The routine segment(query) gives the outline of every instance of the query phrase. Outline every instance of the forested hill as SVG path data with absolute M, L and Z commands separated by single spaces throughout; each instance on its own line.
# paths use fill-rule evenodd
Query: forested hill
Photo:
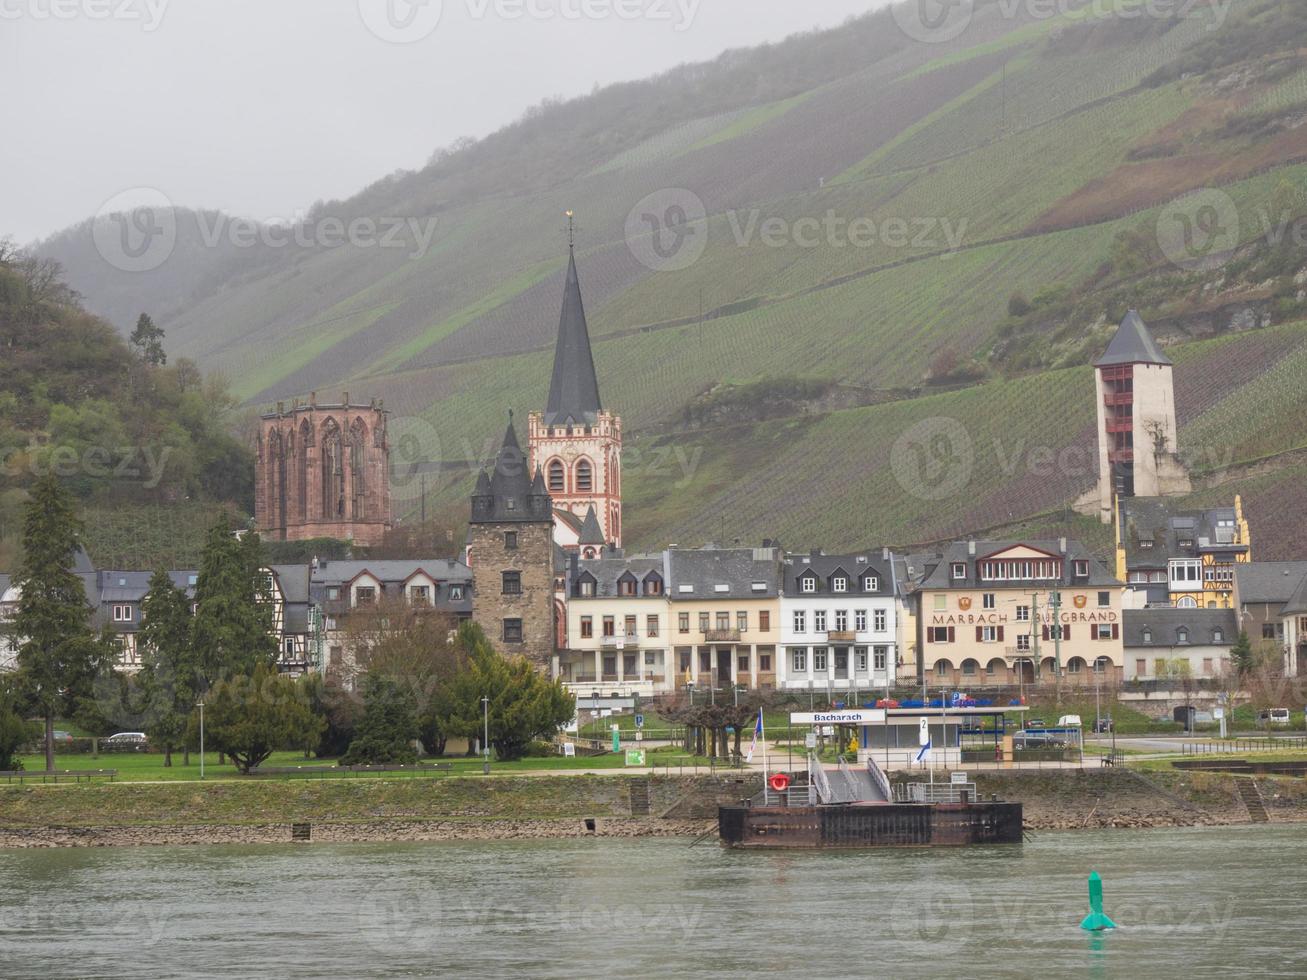
M 1127 308 L 1138 307 L 1176 362 L 1181 433 L 1202 493 L 1245 492 L 1255 515 L 1304 483 L 1294 461 L 1307 425 L 1307 266 L 1298 232 L 1307 204 L 1307 4 L 1264 0 L 1165 5 L 1128 0 L 1062 5 L 977 1 L 959 30 L 918 42 L 907 7 L 558 104 L 544 104 L 494 136 L 440 153 L 420 172 L 394 174 L 346 201 L 321 203 L 291 244 L 238 244 L 217 215 L 175 210 L 171 246 L 148 271 L 123 271 L 97 250 L 91 222 L 44 243 L 91 305 L 128 331 L 140 306 L 154 313 L 175 351 L 232 377 L 237 396 L 256 404 L 327 389 L 386 399 L 403 463 L 429 462 L 427 478 L 396 489 L 400 514 L 417 511 L 416 488 L 427 486 L 429 512 L 464 515 L 473 467 L 486 456 L 507 411 L 543 405 L 562 286 L 566 209 L 576 210 L 579 267 L 604 398 L 625 419 L 627 540 L 636 545 L 769 536 L 812 543 L 910 543 L 983 528 L 1054 521 L 1093 480 L 1092 460 L 1094 411 L 1089 363 Z M 893 464 L 942 418 L 966 432 L 969 476 L 946 501 L 906 486 Z M 339 245 L 326 233 L 362 217 L 393 240 Z M 690 219 L 671 240 L 656 230 Z
M 219 378 L 205 378 L 193 361 L 183 358 L 167 362 L 167 338 L 146 327 L 133 347 L 107 322 L 84 309 L 53 261 L 27 256 L 0 241 L 0 461 L 0 569 L 13 567 L 24 492 L 36 475 L 52 468 L 63 477 L 92 515 L 102 506 L 121 513 L 144 513 L 143 504 L 183 508 L 197 503 L 229 503 L 248 512 L 252 502 L 252 462 L 249 452 L 231 431 L 237 419 L 237 405 Z M 100 540 L 99 527 L 92 527 L 90 541 Z M 128 532 L 140 538 L 147 528 Z

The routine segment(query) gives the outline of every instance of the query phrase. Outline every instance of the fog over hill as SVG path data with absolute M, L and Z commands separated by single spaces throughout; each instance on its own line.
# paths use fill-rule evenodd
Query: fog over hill
M 1040 4 L 976 2 L 965 22 L 932 27 L 895 10 L 538 107 L 485 139 L 455 145 L 418 170 L 399 171 L 347 199 L 321 203 L 295 228 L 271 228 L 169 206 L 75 226 L 42 243 L 92 308 L 124 326 L 146 310 L 168 331 L 170 350 L 229 377 L 237 394 L 255 405 L 337 387 L 388 402 L 412 462 L 427 468 L 428 509 L 457 514 L 509 407 L 524 412 L 543 405 L 566 259 L 566 210 L 576 211 L 577 258 L 605 405 L 622 414 L 627 435 L 627 532 L 629 544 L 780 535 L 784 540 L 909 543 L 979 528 L 1067 526 L 1066 505 L 1091 484 L 1094 402 L 1089 364 L 1127 308 L 1139 308 L 1175 361 L 1182 449 L 1191 452 L 1200 495 L 1245 492 L 1253 516 L 1275 521 L 1275 502 L 1301 484 L 1297 451 L 1307 414 L 1307 259 L 1296 233 L 1307 208 L 1307 10 L 1266 0 L 1160 9 L 1155 5 L 1091 3 L 1048 17 Z M 960 425 L 970 457 L 962 491 L 943 503 L 904 484 L 903 456 L 941 418 Z M 414 487 L 400 488 L 401 505 L 415 509 Z

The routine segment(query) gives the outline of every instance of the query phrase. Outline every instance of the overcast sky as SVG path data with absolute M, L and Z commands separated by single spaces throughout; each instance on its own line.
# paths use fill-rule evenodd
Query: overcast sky
M 435 149 L 465 135 L 485 136 L 547 96 L 584 94 L 597 84 L 644 77 L 678 64 L 711 58 L 727 48 L 758 44 L 819 26 L 833 26 L 886 0 L 0 0 L 0 92 L 4 92 L 0 153 L 0 234 L 26 243 L 90 216 L 113 196 L 137 187 L 157 188 L 178 205 L 211 207 L 262 220 L 292 217 L 318 199 L 346 197 L 394 169 L 421 167 Z

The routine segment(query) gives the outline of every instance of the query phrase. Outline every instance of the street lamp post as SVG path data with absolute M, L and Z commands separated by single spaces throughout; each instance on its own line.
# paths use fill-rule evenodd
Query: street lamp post
M 483 746 L 483 774 L 488 775 L 490 771 L 490 752 L 488 732 L 488 707 L 489 699 L 487 695 L 481 699 L 483 704 L 484 731 Z
M 196 704 L 200 711 L 200 723 L 199 727 L 200 743 L 200 779 L 203 780 L 205 772 L 205 750 L 204 727 L 204 710 L 205 704 L 202 700 Z

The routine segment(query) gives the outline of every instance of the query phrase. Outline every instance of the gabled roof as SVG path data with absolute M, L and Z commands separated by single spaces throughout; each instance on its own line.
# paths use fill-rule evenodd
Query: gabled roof
M 573 251 L 569 249 L 569 258 L 551 382 L 544 420 L 545 426 L 594 423 L 601 406 L 596 375 Z
M 1080 588 L 1116 586 L 1122 585 L 1082 542 L 1073 539 L 1066 541 L 1066 550 L 1063 554 L 1061 541 L 1030 540 L 986 541 L 974 542 L 975 554 L 970 554 L 971 543 L 964 541 L 955 542 L 947 546 L 938 558 L 923 559 L 927 564 L 927 571 L 921 575 L 918 587 L 922 589 L 974 589 L 983 586 L 987 588 L 1025 588 L 1031 584 L 1041 589 L 1051 587 L 1055 581 L 1039 579 L 998 582 L 982 582 L 979 576 L 979 564 L 988 556 L 1019 547 L 1025 547 L 1048 554 L 1063 561 L 1061 585 L 1070 588 Z M 1073 564 L 1078 561 L 1089 563 L 1088 577 L 1076 578 Z M 952 577 L 952 564 L 966 564 L 966 578 L 957 580 Z
M 1281 611 L 1281 616 L 1294 616 L 1307 615 L 1307 579 L 1305 577 Z
M 1289 602 L 1307 577 L 1307 561 L 1256 561 L 1236 564 L 1235 569 L 1236 591 L 1241 604 L 1279 604 Z
M 837 574 L 842 574 L 849 579 L 849 594 L 876 595 L 891 595 L 893 591 L 892 556 L 886 561 L 882 548 L 862 554 L 828 555 L 817 553 L 808 555 L 790 554 L 785 555 L 784 580 L 784 592 L 788 595 L 811 595 L 802 591 L 797 583 L 805 577 L 817 577 L 819 592 L 824 592 L 829 586 L 830 579 Z M 869 575 L 876 577 L 878 589 L 874 592 L 868 593 L 862 590 L 862 580 Z
M 1127 648 L 1171 647 L 1177 643 L 1177 630 L 1183 628 L 1188 630 L 1188 646 L 1231 646 L 1238 636 L 1238 622 L 1234 609 L 1186 609 L 1166 607 L 1123 611 L 1123 645 Z M 1214 633 L 1219 629 L 1223 638 L 1214 642 Z M 1151 632 L 1151 639 L 1145 642 L 1145 631 Z
M 1172 365 L 1172 361 L 1163 354 L 1136 310 L 1130 310 L 1125 317 L 1103 355 L 1094 362 L 1094 367 L 1139 363 L 1161 365 Z
M 1203 509 L 1179 509 L 1174 502 L 1163 498 L 1123 498 L 1120 503 L 1120 518 L 1127 568 L 1163 568 L 1171 558 L 1195 558 L 1207 552 L 1234 553 L 1246 551 L 1249 543 L 1233 541 L 1239 531 L 1236 508 L 1232 506 Z M 1181 547 L 1182 539 L 1191 542 L 1188 547 Z M 1141 542 L 1151 542 L 1151 546 L 1141 546 Z
M 669 584 L 668 595 L 671 600 L 696 601 L 735 598 L 765 598 L 778 596 L 782 577 L 781 564 L 774 548 L 757 549 L 739 548 L 728 549 L 706 548 L 698 550 L 673 549 L 668 552 Z M 681 591 L 688 586 L 690 591 Z

